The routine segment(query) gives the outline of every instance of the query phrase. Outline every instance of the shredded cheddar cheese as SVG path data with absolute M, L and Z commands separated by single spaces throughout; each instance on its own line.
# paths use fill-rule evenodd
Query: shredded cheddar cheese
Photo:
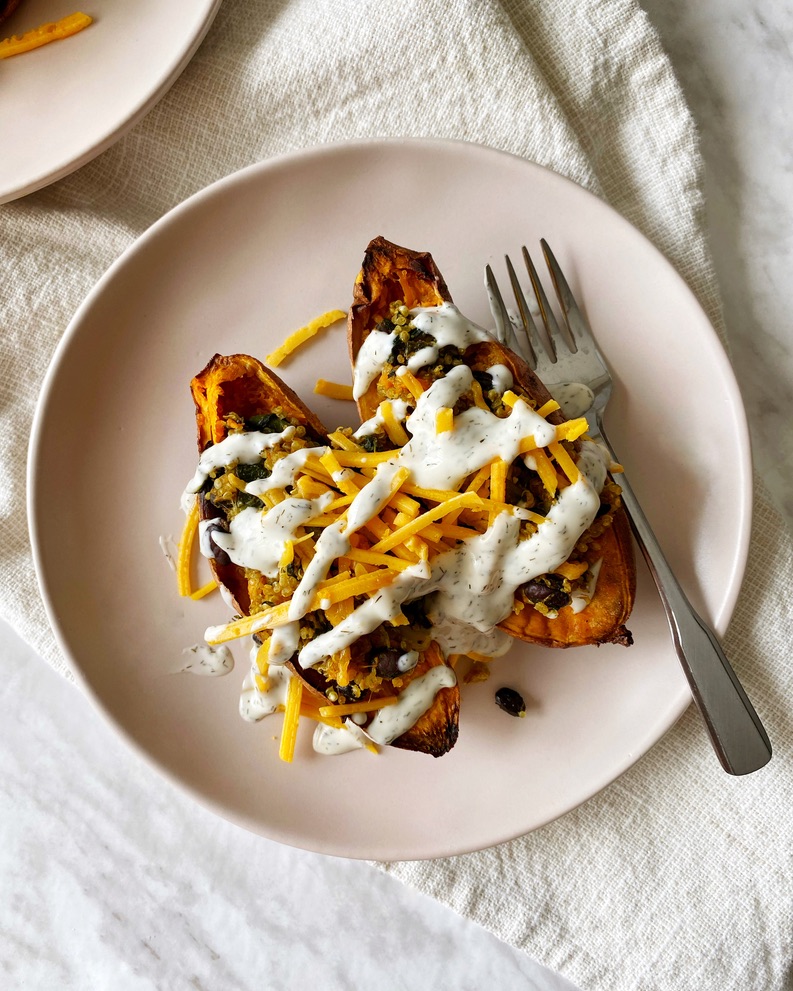
M 352 386 L 330 381 L 321 378 L 317 380 L 313 393 L 340 400 L 349 401 L 353 401 L 353 391 Z
M 557 463 L 572 484 L 580 478 L 580 471 L 568 453 L 559 441 L 550 443 L 549 449 Z
M 288 683 L 286 703 L 279 752 L 279 757 L 283 761 L 292 763 L 294 755 L 298 726 L 301 713 L 301 704 L 303 692 L 303 683 L 299 678 L 292 676 Z
M 363 712 L 363 713 L 376 711 L 397 703 L 398 699 L 395 695 L 375 700 L 337 705 L 323 706 L 319 707 L 319 714 L 323 716 L 340 716 Z
M 404 370 L 400 372 L 398 378 L 405 386 L 417 401 L 425 391 L 417 377 L 409 370 L 403 366 Z
M 585 573 L 589 565 L 585 562 L 564 562 L 564 563 L 555 570 L 555 573 L 560 575 L 570 580 L 575 580 Z
M 176 567 L 177 585 L 180 596 L 187 597 L 191 595 L 191 589 L 190 572 L 192 556 L 192 550 L 198 530 L 199 512 L 198 500 L 197 498 L 187 515 L 177 551 L 177 563 Z
M 218 583 L 213 579 L 204 585 L 190 594 L 190 598 L 194 600 L 200 600 L 218 588 Z
M 14 36 L 0 41 L 0 59 L 4 59 L 33 50 L 55 41 L 64 39 L 78 33 L 90 25 L 94 21 L 91 17 L 81 12 L 76 12 L 55 22 L 45 23 L 18 36 Z
M 446 407 L 442 407 L 437 411 L 435 420 L 436 432 L 438 434 L 449 432 L 453 429 L 453 409 Z
M 266 363 L 271 367 L 277 367 L 301 346 L 316 335 L 322 330 L 346 318 L 346 312 L 339 310 L 331 310 L 314 319 L 310 323 L 294 332 L 277 348 L 267 356 Z
M 537 414 L 545 418 L 552 412 L 554 412 L 560 409 L 559 403 L 552 399 L 550 399 L 542 406 L 537 410 Z
M 410 439 L 404 428 L 394 414 L 391 402 L 386 400 L 380 404 L 380 410 L 386 431 L 391 442 L 400 447 L 406 445 Z

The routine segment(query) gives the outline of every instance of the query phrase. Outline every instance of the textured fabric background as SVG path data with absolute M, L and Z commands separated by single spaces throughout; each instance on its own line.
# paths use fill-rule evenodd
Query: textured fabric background
M 25 458 L 31 420 L 43 376 L 55 345 L 81 300 L 109 264 L 157 218 L 188 195 L 238 168 L 279 153 L 330 141 L 375 136 L 434 136 L 482 142 L 549 166 L 606 198 L 660 247 L 686 278 L 723 335 L 718 298 L 703 227 L 702 175 L 695 130 L 658 40 L 634 0 L 420 0 L 226 0 L 202 47 L 172 90 L 136 128 L 92 164 L 46 190 L 0 208 L 0 409 L 2 614 L 56 669 L 68 671 L 45 621 L 33 574 L 25 521 Z M 754 536 L 744 591 L 727 638 L 727 648 L 777 747 L 769 767 L 745 780 L 732 780 L 719 770 L 696 716 L 690 712 L 639 764 L 586 806 L 530 836 L 479 854 L 442 861 L 383 865 L 383 869 L 454 907 L 591 991 L 623 989 L 779 989 L 790 987 L 793 946 L 793 781 L 789 756 L 793 733 L 787 701 L 793 688 L 787 648 L 792 621 L 793 553 L 789 534 L 758 488 Z

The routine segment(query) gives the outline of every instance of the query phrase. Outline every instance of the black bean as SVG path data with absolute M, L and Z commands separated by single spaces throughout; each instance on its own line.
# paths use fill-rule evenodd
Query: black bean
M 550 609 L 557 610 L 570 603 L 570 596 L 561 586 L 565 580 L 560 576 L 549 574 L 540 579 L 534 579 L 528 582 L 521 587 L 522 594 L 526 601 L 532 604 L 542 603 Z
M 382 678 L 390 680 L 396 677 L 400 674 L 398 664 L 401 653 L 399 650 L 391 649 L 386 649 L 377 652 L 373 655 L 372 660 L 373 666 L 377 675 Z
M 495 700 L 497 705 L 503 710 L 512 716 L 521 717 L 525 717 L 526 713 L 526 707 L 523 697 L 514 689 L 507 687 L 501 687 L 495 694 Z

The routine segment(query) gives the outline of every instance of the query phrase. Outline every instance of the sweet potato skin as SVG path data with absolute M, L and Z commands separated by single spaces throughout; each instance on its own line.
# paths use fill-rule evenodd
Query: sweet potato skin
M 506 618 L 499 626 L 514 637 L 529 643 L 560 648 L 606 643 L 632 644 L 632 636 L 624 625 L 632 611 L 636 586 L 635 562 L 630 528 L 624 508 L 620 507 L 615 512 L 612 524 L 599 539 L 602 562 L 595 593 L 589 605 L 578 614 L 566 605 L 553 620 L 528 605 Z M 361 271 L 356 279 L 348 322 L 348 345 L 352 364 L 368 333 L 389 314 L 390 303 L 400 299 L 410 307 L 439 305 L 453 300 L 447 286 L 431 255 L 395 245 L 379 235 L 367 246 Z M 494 338 L 467 348 L 462 360 L 474 369 L 484 369 L 495 364 L 507 365 L 514 378 L 513 391 L 540 406 L 553 397 L 523 359 Z M 373 416 L 380 401 L 376 380 L 357 402 L 362 421 Z M 558 424 L 565 419 L 560 410 L 549 415 L 548 420 Z
M 248 418 L 280 408 L 287 417 L 302 424 L 319 444 L 326 444 L 328 431 L 312 411 L 282 379 L 258 360 L 243 354 L 223 356 L 216 354 L 191 382 L 191 392 L 195 405 L 199 455 L 210 445 L 222 441 L 226 435 L 225 417 L 232 413 Z M 399 748 L 441 756 L 450 750 L 457 740 L 459 712 L 459 687 L 440 689 L 427 713 L 415 725 L 391 744 Z M 215 577 L 230 593 L 240 613 L 245 616 L 251 611 L 246 571 L 229 560 L 212 559 L 210 564 Z M 287 666 L 303 681 L 305 689 L 316 705 L 328 705 L 325 691 L 333 686 L 316 668 L 302 669 L 296 657 Z M 436 645 L 432 643 L 413 671 L 404 676 L 404 684 L 424 673 L 435 663 L 445 663 Z M 223 514 L 208 500 L 200 496 L 200 519 L 220 518 Z M 382 694 L 395 694 L 395 688 L 384 681 Z
M 22 0 L 4 0 L 6 1 L 0 4 L 0 23 L 1 23 L 11 16 L 11 15 L 17 8 Z

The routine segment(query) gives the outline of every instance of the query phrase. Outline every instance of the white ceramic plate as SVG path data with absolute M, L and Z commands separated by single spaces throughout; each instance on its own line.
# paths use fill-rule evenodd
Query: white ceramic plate
M 92 0 L 83 9 L 95 22 L 76 36 L 0 62 L 0 134 L 3 138 L 0 160 L 0 204 L 24 196 L 67 175 L 103 152 L 155 105 L 180 75 L 199 45 L 219 9 L 220 0 L 140 0 L 119 3 L 111 0 Z M 5 38 L 72 13 L 77 7 L 48 0 L 25 0 L 11 18 L 0 26 L 0 38 Z
M 196 195 L 157 223 L 106 273 L 71 323 L 46 381 L 32 441 L 30 517 L 38 571 L 52 624 L 83 684 L 126 738 L 173 780 L 226 818 L 285 843 L 349 857 L 395 859 L 457 854 L 523 834 L 579 805 L 636 761 L 678 719 L 689 699 L 656 595 L 642 569 L 632 627 L 636 646 L 553 651 L 519 645 L 495 666 L 490 682 L 464 688 L 459 745 L 442 760 L 391 750 L 325 759 L 312 753 L 310 726 L 301 727 L 294 765 L 277 760 L 278 717 L 249 725 L 236 714 L 247 649 L 238 651 L 238 671 L 220 680 L 177 675 L 183 648 L 200 640 L 204 627 L 229 618 L 217 596 L 197 603 L 180 599 L 157 538 L 181 531 L 179 496 L 196 459 L 189 380 L 215 352 L 265 355 L 291 331 L 327 308 L 346 308 L 366 244 L 376 234 L 433 253 L 459 306 L 477 322 L 490 322 L 481 275 L 487 261 L 503 273 L 502 254 L 548 238 L 613 363 L 617 384 L 609 419 L 610 433 L 673 565 L 697 606 L 723 631 L 734 606 L 745 563 L 750 520 L 750 462 L 746 423 L 734 377 L 713 329 L 677 273 L 639 233 L 598 199 L 549 171 L 492 150 L 463 144 L 397 141 L 323 148 L 249 168 Z M 287 382 L 309 399 L 317 376 L 349 382 L 343 330 L 337 328 L 310 345 L 282 370 Z M 507 683 L 529 699 L 528 719 L 515 720 L 494 706 L 493 691 Z M 348 404 L 313 396 L 318 414 L 330 425 L 355 420 Z

